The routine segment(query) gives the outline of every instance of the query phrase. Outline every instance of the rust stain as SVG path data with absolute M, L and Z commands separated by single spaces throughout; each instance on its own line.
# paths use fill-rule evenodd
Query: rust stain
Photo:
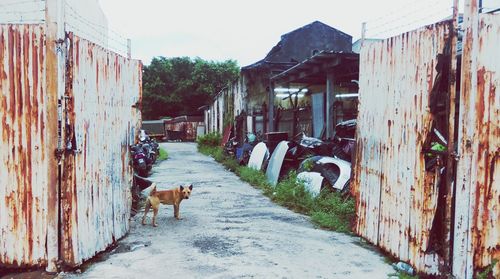
M 32 158 L 31 154 L 32 144 L 32 134 L 31 136 L 32 121 L 31 108 L 32 110 L 31 98 L 32 92 L 30 91 L 29 80 L 29 69 L 30 61 L 29 57 L 30 49 L 30 38 L 28 30 L 25 28 L 23 39 L 23 53 L 24 61 L 23 66 L 24 102 L 23 102 L 26 109 L 26 116 L 22 117 L 26 120 L 25 130 L 26 128 L 26 141 L 25 152 L 23 160 L 23 169 L 22 174 L 25 180 L 23 208 L 25 215 L 26 225 L 26 229 L 28 236 L 28 254 L 31 257 L 33 250 L 33 239 L 32 216 Z
M 362 53 L 360 71 L 368 74 L 360 78 L 360 97 L 362 101 L 359 106 L 356 154 L 352 191 L 356 198 L 357 214 L 356 231 L 389 253 L 414 265 L 418 271 L 427 272 L 436 267 L 425 262 L 426 253 L 418 247 L 427 239 L 434 213 L 433 196 L 426 194 L 434 178 L 425 173 L 425 160 L 421 151 L 423 142 L 430 130 L 431 116 L 427 107 L 430 89 L 433 81 L 436 55 L 448 36 L 436 38 L 435 34 L 449 27 L 448 23 L 445 26 L 433 25 L 387 39 L 381 43 L 371 45 L 370 52 Z M 380 96 L 384 96 L 385 102 L 380 102 Z
M 76 47 L 77 51 L 75 53 L 75 59 L 76 67 L 79 68 L 80 64 L 80 40 L 78 39 L 76 39 Z
M 39 71 L 38 64 L 38 49 L 35 43 L 37 40 L 36 35 L 32 32 L 31 41 L 33 42 L 31 50 L 31 54 L 33 58 L 32 61 L 32 73 L 31 73 L 33 84 L 33 89 L 34 91 L 32 95 L 33 101 L 33 107 L 31 117 L 34 120 L 35 134 L 39 134 L 40 130 L 39 129 L 39 117 L 38 119 L 39 112 L 38 103 L 39 105 L 38 93 L 39 95 L 38 86 L 39 79 L 38 72 Z
M 5 55 L 4 51 L 5 45 L 4 33 L 3 28 L 0 28 L 0 91 L 2 91 L 3 93 L 5 80 L 7 77 L 7 75 L 4 68 L 4 59 Z M 2 120 L 2 138 L 3 142 L 7 142 L 10 133 L 7 121 L 7 99 L 3 94 L 1 95 L 2 99 L 1 104 Z
M 66 72 L 66 106 L 70 125 L 68 131 L 63 131 L 64 139 L 63 144 L 72 141 L 74 150 L 65 152 L 62 160 L 61 211 L 61 247 L 60 254 L 65 264 L 72 266 L 80 263 L 96 253 L 103 250 L 116 239 L 120 238 L 127 232 L 129 210 L 126 192 L 130 186 L 132 170 L 128 165 L 128 146 L 131 128 L 139 127 L 140 113 L 133 110 L 131 101 L 141 99 L 141 64 L 126 59 L 84 40 L 74 37 L 71 42 Z M 55 69 L 53 52 L 47 53 L 47 44 L 44 32 L 44 25 L 0 25 L 0 107 L 1 143 L 9 148 L 2 151 L 2 167 L 9 175 L 5 195 L 0 196 L 0 208 L 2 220 L 6 217 L 8 223 L 2 223 L 0 230 L 18 240 L 19 249 L 1 250 L 0 265 L 27 266 L 38 266 L 46 264 L 47 219 L 52 218 L 45 207 L 56 204 L 54 194 L 50 191 L 57 182 L 53 180 L 57 162 L 53 157 L 55 144 L 55 125 L 48 123 L 47 118 L 54 120 L 57 110 L 54 94 L 54 77 L 45 71 Z M 108 131 L 117 135 L 115 143 L 100 140 Z M 112 207 L 102 207 L 109 200 L 115 201 Z M 95 149 L 106 153 L 104 157 L 97 156 Z M 95 85 L 89 82 L 95 73 Z M 96 110 L 88 110 L 89 106 L 98 106 Z M 82 153 L 77 152 L 76 148 L 82 148 Z M 49 131 L 49 139 L 44 137 Z M 3 242 L 1 249 L 6 248 Z

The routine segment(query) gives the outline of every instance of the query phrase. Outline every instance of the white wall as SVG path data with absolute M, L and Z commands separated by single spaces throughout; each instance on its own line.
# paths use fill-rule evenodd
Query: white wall
M 97 0 L 65 0 L 65 14 L 66 30 L 74 32 L 77 36 L 82 37 L 104 47 L 108 47 L 108 21 Z
M 27 1 L 25 0 L 0 0 L 0 23 L 27 23 L 25 24 L 34 23 L 42 23 L 45 17 L 45 2 L 40 0 Z
M 62 0 L 63 8 L 66 27 L 66 31 L 74 32 L 78 36 L 86 39 L 104 47 L 108 47 L 108 40 L 109 36 L 108 31 L 108 21 L 101 8 L 98 0 Z M 30 1 L 24 0 L 0 0 L 0 23 L 24 24 L 43 23 L 45 18 L 45 5 L 46 1 L 40 0 L 34 0 Z M 126 38 L 121 43 L 126 45 Z

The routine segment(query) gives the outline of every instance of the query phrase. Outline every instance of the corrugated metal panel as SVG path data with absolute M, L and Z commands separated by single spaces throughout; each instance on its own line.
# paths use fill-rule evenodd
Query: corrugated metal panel
M 53 155 L 45 149 L 47 136 L 46 129 L 46 83 L 45 60 L 46 52 L 44 28 L 38 25 L 0 25 L 0 179 L 0 265 L 29 266 L 46 264 L 47 258 L 46 252 L 47 212 L 48 157 Z
M 62 182 L 62 257 L 67 265 L 76 265 L 102 251 L 116 240 L 124 236 L 128 232 L 131 201 L 130 192 L 133 174 L 129 161 L 129 147 L 135 137 L 134 130 L 138 125 L 140 115 L 136 111 L 135 104 L 140 99 L 142 66 L 140 62 L 127 59 L 71 34 L 68 57 L 66 95 L 67 119 L 65 145 L 73 150 L 65 153 Z
M 462 77 L 462 86 L 460 111 L 459 150 L 460 157 L 457 169 L 456 212 L 453 273 L 460 278 L 470 278 L 474 277 L 474 272 L 491 264 L 493 259 L 500 260 L 500 68 L 498 48 L 500 44 L 500 15 L 477 15 L 477 6 L 469 6 L 473 11 L 467 14 L 464 23 L 466 29 L 464 45 Z M 495 278 L 500 278 L 500 263 L 496 263 Z
M 425 254 L 436 206 L 437 192 L 433 174 L 425 171 L 424 156 L 421 152 L 425 140 L 430 131 L 432 117 L 429 111 L 429 96 L 436 73 L 437 55 L 443 52 L 450 33 L 450 22 L 442 22 L 372 44 L 362 49 L 360 67 L 360 86 L 356 165 L 354 170 L 353 191 L 357 200 L 357 220 L 356 231 L 361 235 L 403 261 L 408 261 L 420 271 L 436 274 L 438 266 L 438 259 L 434 254 Z

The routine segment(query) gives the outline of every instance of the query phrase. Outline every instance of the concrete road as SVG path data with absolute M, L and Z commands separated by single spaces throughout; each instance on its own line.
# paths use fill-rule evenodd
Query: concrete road
M 310 222 L 308 217 L 290 211 L 273 203 L 256 189 L 244 182 L 210 158 L 197 153 L 195 143 L 167 143 L 161 145 L 169 151 L 170 159 L 155 167 L 151 179 L 162 188 L 167 189 L 180 184 L 195 184 L 191 199 L 182 202 L 180 212 L 184 219 L 179 221 L 173 218 L 173 207 L 161 206 L 158 218 L 159 227 L 150 226 L 152 212 L 148 217 L 148 226 L 140 225 L 143 209 L 131 220 L 131 229 L 129 235 L 121 241 L 114 251 L 102 257 L 102 261 L 93 263 L 82 269 L 82 273 L 68 276 L 80 278 L 386 278 L 395 271 L 386 263 L 381 255 L 362 245 L 359 238 L 315 228 Z

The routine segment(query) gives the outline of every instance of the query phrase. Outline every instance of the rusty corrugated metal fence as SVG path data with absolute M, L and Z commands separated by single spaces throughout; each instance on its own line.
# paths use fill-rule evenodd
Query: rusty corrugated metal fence
M 47 196 L 48 168 L 53 166 L 48 166 L 48 157 L 54 153 L 47 149 L 46 108 L 45 56 L 46 52 L 44 27 L 40 25 L 0 25 L 0 179 L 0 264 L 11 265 L 45 265 L 47 260 L 45 247 L 47 232 Z
M 450 21 L 429 26 L 369 45 L 361 50 L 359 111 L 357 138 L 357 154 L 353 186 L 357 199 L 357 217 L 356 232 L 403 261 L 409 261 L 419 270 L 437 274 L 439 258 L 435 253 L 425 253 L 430 241 L 429 236 L 436 208 L 438 190 L 434 173 L 425 171 L 424 154 L 420 152 L 432 126 L 432 116 L 429 110 L 429 96 L 436 74 L 437 55 L 443 52 L 450 35 Z
M 61 252 L 66 263 L 70 265 L 77 265 L 90 258 L 116 240 L 124 236 L 128 230 L 131 205 L 130 185 L 132 185 L 133 171 L 129 162 L 129 146 L 134 143 L 135 129 L 139 121 L 133 107 L 139 97 L 141 66 L 139 61 L 127 59 L 85 40 L 70 34 L 66 84 L 67 115 L 65 144 L 71 146 L 71 151 L 65 153 L 63 158 L 64 166 L 62 174 L 62 200 L 63 248 Z
M 357 150 L 352 189 L 357 201 L 357 213 L 356 232 L 402 261 L 409 262 L 420 272 L 431 274 L 442 274 L 450 271 L 458 278 L 473 278 L 477 273 L 500 259 L 500 138 L 500 68 L 498 48 L 500 44 L 500 14 L 478 14 L 477 0 L 467 1 L 464 17 L 464 34 L 460 90 L 458 113 L 447 117 L 458 124 L 455 134 L 450 135 L 457 144 L 457 149 L 444 152 L 449 156 L 456 157 L 457 162 L 455 182 L 448 193 L 443 194 L 441 169 L 426 170 L 426 146 L 439 116 L 431 112 L 431 93 L 437 85 L 439 71 L 437 65 L 440 54 L 446 53 L 446 44 L 453 41 L 453 23 L 447 21 L 428 26 L 363 47 L 361 52 L 359 109 L 357 135 Z M 452 212 L 451 224 L 447 224 L 442 211 L 449 207 Z M 493 277 L 500 278 L 500 262 L 493 269 Z M 445 226 L 453 227 L 452 234 L 446 235 Z M 450 74 L 449 87 L 453 88 L 454 77 Z M 448 138 L 448 131 L 443 129 L 444 138 Z M 456 100 L 449 98 L 451 105 Z M 448 245 L 448 250 L 439 250 Z
M 0 253 L 0 266 L 16 267 L 29 266 L 46 266 L 50 260 L 48 254 L 57 255 L 64 266 L 75 266 L 92 257 L 128 232 L 131 206 L 130 188 L 132 184 L 133 171 L 130 165 L 129 145 L 133 143 L 140 124 L 140 106 L 142 91 L 142 65 L 140 61 L 128 59 L 70 33 L 62 45 L 67 57 L 66 72 L 62 73 L 66 82 L 64 96 L 57 96 L 57 91 L 48 89 L 48 79 L 57 80 L 57 73 L 50 72 L 55 68 L 48 61 L 48 46 L 55 43 L 46 41 L 46 25 L 0 25 Z M 58 238 L 59 247 L 48 244 L 51 223 L 60 231 Z M 51 216 L 49 198 L 55 195 L 61 211 Z M 60 133 L 52 132 L 58 121 L 48 121 L 48 115 L 59 115 Z M 50 183 L 51 173 L 59 173 L 59 187 Z M 59 99 L 59 109 L 48 101 Z
M 462 88 L 460 98 L 459 160 L 457 169 L 456 190 L 456 199 L 453 272 L 456 277 L 472 278 L 475 271 L 489 265 L 495 260 L 500 261 L 500 57 L 499 49 L 500 43 L 500 15 L 482 14 L 477 13 L 477 6 L 472 5 L 464 20 L 465 26 L 465 33 L 462 74 Z M 494 272 L 496 278 L 500 278 L 500 263 L 497 263 Z

